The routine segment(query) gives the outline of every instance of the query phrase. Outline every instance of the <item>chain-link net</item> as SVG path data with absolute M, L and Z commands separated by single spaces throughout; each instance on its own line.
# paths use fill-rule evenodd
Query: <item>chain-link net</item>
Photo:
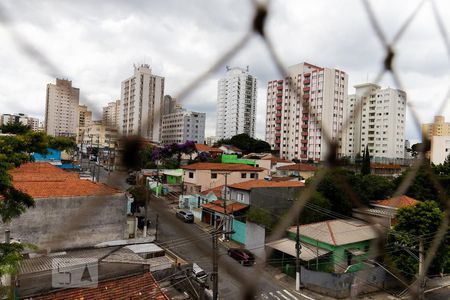
M 450 203 L 445 189 L 435 174 L 428 166 L 422 155 L 420 155 L 395 191 L 394 196 L 404 194 L 411 185 L 418 171 L 422 166 L 427 170 L 429 178 L 434 187 L 439 193 L 441 203 L 447 203 L 444 220 L 437 231 L 426 237 L 429 247 L 425 254 L 424 267 L 425 271 L 420 274 L 416 274 L 417 279 L 413 285 L 406 285 L 406 281 L 392 262 L 392 255 L 394 251 L 391 245 L 386 243 L 386 231 L 378 229 L 378 239 L 372 243 L 373 248 L 378 250 L 372 253 L 372 259 L 382 256 L 384 260 L 384 266 L 390 273 L 395 274 L 414 298 L 420 298 L 420 284 L 447 232 L 450 213 Z M 419 3 L 408 17 L 402 24 L 392 39 L 388 39 L 374 10 L 369 0 L 362 0 L 361 4 L 365 10 L 367 19 L 376 37 L 384 50 L 384 59 L 380 66 L 380 70 L 372 82 L 377 84 L 387 75 L 391 76 L 397 88 L 407 92 L 395 64 L 395 60 L 399 51 L 396 47 L 420 12 L 427 9 L 431 10 L 449 59 L 450 59 L 450 43 L 445 24 L 437 4 L 432 0 L 424 0 Z M 281 78 L 289 76 L 288 71 L 277 51 L 276 47 L 266 32 L 267 17 L 271 14 L 270 3 L 253 0 L 252 4 L 254 12 L 251 26 L 241 38 L 227 49 L 205 70 L 175 96 L 181 101 L 195 89 L 202 85 L 205 79 L 220 68 L 242 50 L 246 47 L 251 38 L 256 36 L 262 40 L 270 55 L 270 59 L 275 65 Z M 321 209 L 311 205 L 309 201 L 326 175 L 337 168 L 336 161 L 338 146 L 331 138 L 331 132 L 323 131 L 322 138 L 329 144 L 330 153 L 327 160 L 310 182 L 303 190 L 288 212 L 271 231 L 268 241 L 274 241 L 282 237 L 305 207 L 313 209 Z M 44 73 L 55 78 L 63 72 L 41 51 L 14 29 L 12 20 L 6 8 L 0 4 L 0 23 L 11 35 L 15 43 L 23 50 L 25 54 L 39 65 Z M 257 279 L 262 272 L 263 264 L 257 264 L 253 269 L 252 276 L 248 277 L 241 273 L 236 272 L 232 264 L 220 259 L 220 268 L 235 277 L 240 282 L 246 282 L 242 287 L 242 299 L 254 299 L 258 294 Z M 185 235 L 185 239 L 163 243 L 166 247 L 175 248 L 194 243 L 200 252 L 210 259 L 212 255 L 209 245 L 209 235 L 199 236 L 193 236 L 182 224 L 173 224 L 177 229 Z M 351 200 L 354 207 L 365 207 L 364 203 L 353 190 L 351 185 L 346 178 L 334 172 L 338 184 Z M 65 220 L 65 225 L 61 227 L 60 234 L 53 239 L 53 244 L 56 249 L 59 242 L 66 237 L 64 233 L 77 228 L 78 224 L 83 223 L 82 216 L 86 215 L 82 211 L 77 215 L 70 220 Z M 407 101 L 410 114 L 416 126 L 420 129 L 421 121 L 412 101 Z M 438 109 L 436 114 L 440 115 L 444 110 L 450 97 L 450 84 L 448 90 Z M 303 102 L 297 82 L 288 80 L 288 89 L 298 91 L 298 99 Z M 139 149 L 135 143 L 130 143 L 128 156 L 132 157 Z M 84 209 L 91 210 L 100 209 L 101 202 L 92 202 Z M 365 100 L 361 100 L 356 105 L 355 114 L 359 114 Z M 82 102 L 93 108 L 93 102 L 83 97 Z M 343 122 L 342 134 L 349 125 L 349 118 Z M 168 212 L 161 211 L 160 218 L 169 217 Z M 271 248 L 267 248 L 265 257 L 269 259 L 271 252 Z M 363 284 L 370 284 L 366 278 L 359 278 Z M 309 112 L 314 113 L 315 109 L 309 105 Z M 336 213 L 332 216 L 340 217 Z M 330 214 L 334 213 L 321 211 Z

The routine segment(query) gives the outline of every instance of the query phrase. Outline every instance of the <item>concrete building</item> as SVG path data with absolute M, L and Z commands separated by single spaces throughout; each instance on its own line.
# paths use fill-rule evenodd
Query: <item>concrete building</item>
M 423 124 L 421 125 L 422 133 L 422 140 L 429 139 L 430 141 L 433 136 L 450 136 L 450 124 L 449 122 L 445 122 L 445 117 L 443 116 L 435 116 L 434 118 L 434 122 L 432 123 Z
M 92 120 L 92 113 L 93 112 L 88 109 L 87 105 L 79 105 L 78 114 L 78 120 L 77 135 L 76 142 L 79 143 L 84 139 L 84 135 L 86 131 L 87 127 L 91 126 L 93 121 Z
M 54 136 L 69 136 L 76 137 L 77 133 L 78 120 L 79 98 L 80 89 L 72 86 L 72 81 L 64 79 L 56 79 L 56 84 L 47 84 L 46 101 L 45 124 L 45 130 L 47 134 Z
M 436 165 L 444 163 L 445 159 L 450 155 L 450 138 L 449 134 L 444 136 L 432 136 L 431 139 L 430 160 L 430 162 Z
M 349 118 L 349 123 L 345 132 L 345 156 L 352 157 L 362 153 L 367 145 L 373 162 L 391 162 L 405 157 L 405 127 L 406 105 L 407 98 L 405 92 L 397 89 L 388 88 L 384 89 L 377 85 L 370 83 L 355 85 L 356 93 L 348 96 L 347 114 Z M 358 105 L 362 100 L 362 104 L 357 112 Z
M 197 143 L 203 144 L 205 140 L 205 124 L 206 114 L 197 112 L 189 111 L 183 109 L 179 109 L 174 112 L 163 115 L 162 120 L 161 139 L 161 143 L 165 144 L 178 143 L 183 143 L 187 141 L 193 141 Z
M 250 74 L 248 69 L 234 68 L 227 67 L 227 72 L 224 78 L 220 78 L 218 85 L 217 108 L 216 133 L 217 139 L 230 138 L 235 135 L 245 133 L 254 138 L 255 130 L 256 107 L 257 91 L 257 80 L 254 76 Z
M 118 137 L 117 129 L 108 127 L 102 124 L 102 121 L 93 121 L 90 126 L 85 128 L 85 132 L 83 138 L 83 144 L 87 147 L 88 145 L 92 145 L 94 147 L 98 146 L 100 148 L 114 148 Z
M 213 144 L 215 144 L 217 140 L 216 136 L 210 136 L 206 138 L 206 144 L 211 147 L 215 145 Z
M 30 126 L 31 130 L 34 131 L 39 131 L 39 120 L 38 118 L 30 117 L 25 114 L 21 113 L 16 113 L 18 114 L 3 114 L 1 117 L 1 125 L 5 125 L 9 123 L 21 123 L 19 124 Z
M 343 153 L 341 135 L 343 123 L 346 118 L 345 111 L 347 97 L 348 75 L 341 70 L 320 67 L 307 63 L 301 63 L 289 67 L 287 77 L 283 80 L 269 81 L 267 89 L 267 107 L 265 140 L 271 145 L 272 149 L 279 151 L 280 158 L 292 160 L 292 159 L 311 160 L 318 162 L 325 160 L 329 151 L 327 142 L 325 138 L 325 134 L 332 140 L 339 144 L 338 154 Z
M 176 112 L 181 106 L 177 103 L 177 99 L 169 95 L 165 95 L 163 101 L 163 115 L 170 114 Z
M 119 133 L 124 136 L 137 135 L 155 142 L 159 142 L 161 130 L 163 101 L 164 89 L 164 77 L 153 75 L 149 65 L 144 64 L 134 68 L 134 75 L 121 83 L 121 95 L 119 115 Z
M 103 107 L 102 118 L 102 124 L 106 126 L 106 127 L 118 129 L 118 120 L 120 108 L 120 100 L 115 100 L 117 101 L 110 102 L 106 105 L 108 106 Z

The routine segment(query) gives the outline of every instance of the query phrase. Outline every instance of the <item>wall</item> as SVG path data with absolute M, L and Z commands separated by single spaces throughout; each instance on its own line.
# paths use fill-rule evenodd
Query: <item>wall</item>
M 232 240 L 236 241 L 242 244 L 245 244 L 246 242 L 246 223 L 239 221 L 233 218 L 232 226 L 232 230 L 236 231 L 235 232 L 232 236 Z
M 431 142 L 430 161 L 435 164 L 442 164 L 450 153 L 450 136 L 432 136 L 431 138 Z
M 229 194 L 227 195 L 227 199 L 240 202 L 245 204 L 248 205 L 250 204 L 250 191 L 238 189 L 230 188 L 228 188 Z M 242 198 L 238 197 L 238 194 L 242 194 Z
M 250 250 L 253 253 L 260 258 L 264 259 L 266 258 L 265 247 L 265 228 L 257 224 L 247 221 L 246 226 L 246 235 L 245 248 Z
M 238 155 L 227 154 L 223 154 L 221 157 L 221 161 L 222 163 L 237 164 L 243 164 L 250 165 L 255 167 L 256 163 L 256 161 L 251 159 L 241 159 L 236 156 Z
M 44 198 L 36 199 L 36 204 L 35 208 L 30 208 L 18 218 L 14 219 L 10 225 L 11 237 L 20 241 L 34 244 L 40 248 L 54 250 L 92 246 L 102 242 L 119 239 L 123 239 L 127 230 L 127 200 L 124 193 L 104 196 Z M 3 232 L 5 228 L 5 224 L 0 224 L 0 230 Z
M 59 150 L 48 148 L 47 149 L 48 153 L 46 154 L 33 153 L 33 159 L 34 157 L 35 161 L 60 161 L 61 159 L 61 151 Z
M 294 202 L 289 199 L 295 199 L 297 194 L 302 188 L 294 187 L 296 188 L 256 188 L 251 190 L 250 195 L 250 205 L 262 208 L 268 210 L 275 215 L 283 215 L 291 207 Z

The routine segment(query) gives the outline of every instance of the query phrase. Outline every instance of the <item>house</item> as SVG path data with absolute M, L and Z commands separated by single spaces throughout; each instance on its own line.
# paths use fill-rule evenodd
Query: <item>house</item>
M 104 184 L 80 179 L 78 174 L 65 171 L 48 163 L 40 163 L 35 162 L 24 164 L 17 168 L 10 171 L 13 187 L 33 197 L 35 201 L 35 207 L 27 209 L 20 217 L 14 218 L 10 225 L 0 224 L 0 230 L 4 231 L 8 227 L 11 231 L 11 237 L 22 242 L 31 243 L 43 249 L 62 249 L 91 246 L 106 240 L 123 239 L 126 235 L 127 227 L 127 200 L 124 193 Z
M 317 169 L 318 168 L 312 165 L 301 163 L 297 163 L 299 164 L 282 165 L 284 166 L 277 167 L 277 172 L 276 172 L 278 176 L 292 176 L 299 177 L 303 179 L 307 179 L 313 176 Z
M 370 244 L 372 240 L 377 238 L 377 232 L 375 226 L 359 221 L 343 219 L 335 219 L 326 221 L 301 225 L 299 229 L 301 245 L 302 247 L 300 257 L 302 264 L 310 269 L 328 272 L 344 273 L 356 271 L 362 269 L 370 251 Z M 296 235 L 296 227 L 294 225 L 288 229 L 288 237 L 283 239 L 266 244 L 266 246 L 270 247 L 276 250 L 274 255 L 282 257 L 288 261 L 292 261 L 293 256 L 296 252 L 295 243 Z
M 231 154 L 242 155 L 242 150 L 232 145 L 224 145 L 226 144 L 219 146 L 219 149 L 223 151 L 223 154 Z
M 241 203 L 233 201 L 220 200 L 216 200 L 202 205 L 202 214 L 201 221 L 217 228 L 221 227 L 225 231 L 231 231 L 232 227 L 232 219 L 238 217 L 238 218 L 243 216 L 248 208 L 248 205 Z M 231 220 L 229 217 L 225 218 L 226 215 L 232 216 Z
M 402 165 L 394 164 L 393 164 L 371 163 L 370 166 L 371 170 L 371 174 L 388 177 L 396 177 L 401 175 L 401 173 L 407 168 L 400 166 Z
M 270 171 L 260 167 L 255 167 L 243 164 L 204 163 L 195 163 L 181 167 L 184 171 L 183 176 L 184 187 L 187 194 L 197 194 L 202 191 L 226 184 L 229 185 L 236 183 L 266 177 Z
M 179 208 L 184 209 L 188 209 L 193 213 L 195 218 L 201 220 L 202 216 L 202 205 L 222 198 L 222 191 L 224 186 L 220 186 L 201 192 L 197 194 L 185 195 L 179 195 Z
M 220 149 L 215 147 L 211 147 L 207 145 L 201 144 L 195 144 L 195 147 L 198 154 L 203 153 L 207 153 L 212 157 L 210 158 L 215 158 L 223 154 L 223 150 Z
M 369 208 L 353 208 L 353 217 L 363 220 L 371 220 L 371 223 L 379 224 L 387 228 L 391 228 L 396 222 L 396 216 L 398 209 L 410 206 L 416 205 L 419 201 L 405 195 L 394 197 L 389 199 L 372 201 Z
M 261 167 L 266 169 L 269 170 L 271 169 L 271 164 L 268 160 L 254 159 L 242 158 L 238 158 L 237 155 L 231 154 L 223 154 L 221 157 L 221 161 L 222 163 L 235 164 L 245 164 L 256 167 Z
M 244 204 L 253 206 L 264 209 L 276 215 L 280 215 L 286 212 L 292 205 L 293 201 L 298 195 L 300 191 L 304 186 L 304 183 L 297 181 L 270 181 L 262 179 L 252 180 L 233 184 L 226 187 L 227 199 L 233 200 Z

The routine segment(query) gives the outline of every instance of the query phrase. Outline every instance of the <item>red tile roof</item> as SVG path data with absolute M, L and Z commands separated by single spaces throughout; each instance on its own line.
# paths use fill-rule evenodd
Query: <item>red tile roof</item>
M 265 157 L 261 159 L 264 160 L 270 160 L 272 165 L 276 164 L 277 163 L 292 163 L 291 161 L 284 159 L 283 159 L 273 156 L 269 157 Z
M 110 195 L 120 193 L 120 191 L 101 183 L 95 183 L 88 180 L 84 180 L 80 179 L 78 174 L 65 171 L 48 163 L 40 163 L 35 162 L 24 164 L 17 168 L 10 171 L 12 178 L 13 186 L 19 190 L 28 194 L 34 198 L 64 197 L 77 196 Z
M 224 186 L 225 185 L 221 185 L 216 187 L 200 192 L 201 195 L 205 195 L 206 197 L 209 193 L 213 192 L 216 196 L 217 197 L 221 197 L 222 195 L 222 190 Z
M 266 170 L 263 168 L 250 166 L 250 165 L 240 164 L 236 164 L 214 163 L 195 163 L 193 164 L 187 165 L 182 167 L 182 169 L 189 170 L 201 170 L 222 171 L 251 171 L 258 172 Z
M 148 273 L 123 278 L 110 280 L 98 283 L 98 286 L 94 288 L 78 288 L 66 289 L 50 293 L 32 298 L 36 300 L 85 300 L 92 299 L 99 300 L 122 299 L 145 300 L 151 299 L 160 300 L 170 300 L 161 290 L 151 273 L 147 272 Z
M 371 163 L 370 166 L 373 169 L 393 169 L 400 170 L 401 168 L 401 166 L 397 164 L 387 164 L 375 163 Z
M 221 149 L 213 147 L 209 147 L 208 145 L 200 144 L 195 144 L 196 150 L 199 152 L 224 152 Z
M 296 164 L 283 166 L 278 167 L 277 170 L 281 170 L 296 171 L 315 171 L 318 169 L 315 166 L 301 163 Z
M 278 181 L 258 180 L 249 180 L 251 181 L 247 181 L 234 184 L 233 184 L 228 187 L 233 188 L 245 190 L 250 190 L 254 188 L 280 188 L 285 187 L 283 188 L 290 187 L 303 187 L 304 185 L 305 184 L 299 181 Z
M 224 201 L 222 200 L 216 200 L 202 205 L 202 207 L 213 211 L 221 213 L 225 213 L 224 206 Z M 235 202 L 227 201 L 227 213 L 230 213 L 238 211 L 244 209 L 248 207 L 249 206 L 238 202 Z
M 373 205 L 389 207 L 397 209 L 416 205 L 419 201 L 405 195 L 401 195 L 401 196 L 394 197 L 389 199 L 373 201 L 372 203 Z

